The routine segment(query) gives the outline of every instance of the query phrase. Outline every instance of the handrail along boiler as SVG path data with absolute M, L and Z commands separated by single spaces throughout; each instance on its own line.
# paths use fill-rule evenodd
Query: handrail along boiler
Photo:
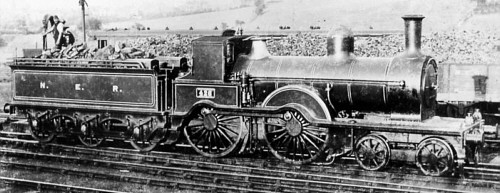
M 483 140 L 482 121 L 478 115 L 464 119 L 435 117 L 438 64 L 433 58 L 420 53 L 422 21 L 424 17 L 417 15 L 404 16 L 406 52 L 390 58 L 365 58 L 353 56 L 354 40 L 352 32 L 345 29 L 332 31 L 327 38 L 327 57 L 271 56 L 267 50 L 265 42 L 271 36 L 206 36 L 192 41 L 193 57 L 189 62 L 186 58 L 160 58 L 148 60 L 104 62 L 100 61 L 19 59 L 12 65 L 14 98 L 9 108 L 12 114 L 18 117 L 25 116 L 31 132 L 35 138 L 47 142 L 62 133 L 76 134 L 85 145 L 97 146 L 106 138 L 116 138 L 130 140 L 133 146 L 142 151 L 149 151 L 159 144 L 188 143 L 196 152 L 209 157 L 220 157 L 232 154 L 260 150 L 263 146 L 276 157 L 286 162 L 300 164 L 318 161 L 331 161 L 340 156 L 353 154 L 361 167 L 368 170 L 378 170 L 383 168 L 392 160 L 403 160 L 415 162 L 422 172 L 429 175 L 442 175 L 459 170 L 464 164 L 477 163 L 477 154 Z

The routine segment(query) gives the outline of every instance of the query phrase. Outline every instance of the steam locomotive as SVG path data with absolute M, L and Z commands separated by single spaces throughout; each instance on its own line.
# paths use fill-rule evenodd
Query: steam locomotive
M 94 147 L 99 145 L 107 138 L 127 140 L 136 148 L 142 151 L 150 151 L 159 144 L 172 145 L 178 143 L 188 143 L 196 152 L 209 157 L 220 157 L 262 149 L 287 163 L 302 164 L 333 160 L 338 157 L 352 154 L 363 169 L 378 170 L 386 167 L 391 160 L 402 160 L 414 162 L 424 174 L 437 176 L 459 171 L 466 164 L 477 163 L 477 155 L 483 141 L 484 130 L 480 112 L 465 119 L 436 117 L 437 64 L 433 58 L 420 53 L 422 21 L 424 17 L 419 15 L 404 16 L 406 52 L 391 58 L 362 58 L 353 56 L 354 39 L 351 31 L 345 29 L 335 30 L 329 33 L 327 43 L 328 55 L 324 57 L 271 56 L 267 50 L 265 41 L 274 37 L 262 36 L 206 36 L 192 41 L 193 55 L 191 59 L 177 57 L 159 58 L 147 60 L 102 61 L 98 60 L 61 60 L 17 58 L 11 66 L 13 77 L 12 85 L 13 99 L 5 108 L 14 124 L 26 124 L 33 137 L 42 142 L 48 142 L 61 135 L 75 135 L 85 146 Z

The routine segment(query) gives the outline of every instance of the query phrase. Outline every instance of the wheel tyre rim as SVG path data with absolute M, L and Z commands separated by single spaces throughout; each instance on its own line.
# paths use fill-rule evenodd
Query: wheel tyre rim
M 155 148 L 157 147 L 158 143 L 153 142 L 149 141 L 138 141 L 135 139 L 131 139 L 130 142 L 134 148 L 142 152 L 146 152 L 151 151 Z
M 446 174 L 452 170 L 454 157 L 453 152 L 448 144 L 444 141 L 440 139 L 428 139 L 420 143 L 416 156 L 416 164 L 425 175 L 436 176 L 442 176 Z
M 141 130 L 138 139 L 132 136 L 131 140 L 130 141 L 131 145 L 136 149 L 142 152 L 146 152 L 151 151 L 155 148 L 156 148 L 159 143 L 158 143 L 153 140 L 148 140 L 152 137 L 149 137 L 149 139 L 146 139 L 144 133 L 143 129 L 139 129 Z M 154 132 L 148 136 L 155 135 L 155 133 Z M 153 137 L 154 138 L 156 136 L 153 136 Z

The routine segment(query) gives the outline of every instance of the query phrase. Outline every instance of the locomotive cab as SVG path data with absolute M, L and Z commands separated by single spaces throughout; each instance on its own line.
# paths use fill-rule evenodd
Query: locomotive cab
M 209 36 L 202 37 L 192 41 L 193 53 L 191 72 L 184 76 L 177 79 L 173 82 L 174 95 L 174 115 L 184 115 L 197 103 L 201 101 L 209 101 L 220 104 L 236 107 L 240 106 L 240 86 L 236 83 L 230 81 L 231 75 L 236 58 L 241 54 L 246 54 L 250 52 L 251 46 L 251 42 L 244 40 L 250 36 Z
M 192 73 L 182 78 L 184 79 L 223 82 L 228 81 L 236 58 L 241 54 L 246 54 L 250 53 L 251 43 L 243 40 L 249 36 L 209 36 L 205 37 L 202 37 L 192 41 L 193 50 L 192 69 Z

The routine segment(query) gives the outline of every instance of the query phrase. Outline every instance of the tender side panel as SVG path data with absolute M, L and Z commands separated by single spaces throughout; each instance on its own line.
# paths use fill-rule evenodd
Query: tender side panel
M 209 100 L 221 105 L 226 105 L 235 107 L 239 106 L 239 87 L 236 85 L 224 85 L 202 84 L 175 84 L 174 88 L 176 93 L 175 100 L 175 105 L 174 109 L 175 113 L 182 114 L 188 112 L 191 107 L 197 102 L 203 100 Z
M 156 77 L 152 74 L 137 74 L 127 73 L 119 74 L 115 73 L 83 72 L 57 71 L 16 70 L 13 73 L 15 83 L 13 88 L 14 90 L 14 101 L 19 104 L 27 103 L 32 104 L 42 104 L 46 105 L 57 104 L 69 104 L 94 106 L 98 105 L 105 106 L 136 108 L 156 108 L 157 101 L 156 86 Z

